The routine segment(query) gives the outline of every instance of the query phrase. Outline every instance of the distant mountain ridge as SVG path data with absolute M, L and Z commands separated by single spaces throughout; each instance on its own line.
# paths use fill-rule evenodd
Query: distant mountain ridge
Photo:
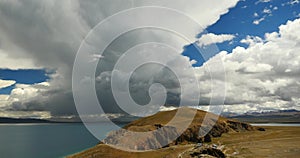
M 4 117 L 0 117 L 0 123 L 57 123 L 54 121 L 46 120 L 42 119 L 28 118 L 12 118 Z
M 243 122 L 256 123 L 300 123 L 300 111 L 294 109 L 290 109 L 288 110 L 281 110 L 265 112 L 248 112 L 243 114 L 229 113 L 223 113 L 222 115 L 229 118 L 236 119 Z

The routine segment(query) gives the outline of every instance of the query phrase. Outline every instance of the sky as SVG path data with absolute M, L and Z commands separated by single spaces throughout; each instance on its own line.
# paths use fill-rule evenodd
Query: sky
M 165 0 L 160 1 L 136 0 L 97 1 L 93 0 L 82 1 L 76 0 L 47 0 L 43 1 L 31 0 L 26 1 L 18 0 L 0 0 L 0 117 L 28 117 L 54 119 L 77 118 L 77 113 L 73 97 L 72 84 L 72 71 L 76 55 L 81 43 L 91 30 L 100 22 L 112 15 L 127 9 L 146 6 L 155 6 L 171 8 L 184 13 L 195 20 L 202 27 L 180 22 L 180 17 L 169 20 L 172 25 L 174 21 L 177 28 L 182 28 L 183 32 L 191 35 L 192 41 L 181 41 L 175 35 L 159 30 L 144 28 L 125 33 L 116 38 L 100 56 L 97 52 L 87 52 L 83 54 L 93 62 L 100 60 L 94 77 L 95 81 L 95 89 L 100 103 L 104 110 L 113 117 L 117 117 L 124 113 L 124 109 L 120 108 L 113 95 L 111 84 L 114 67 L 123 54 L 129 50 L 135 55 L 131 58 L 129 62 L 142 61 L 152 58 L 157 59 L 166 59 L 172 70 L 153 64 L 145 65 L 137 69 L 131 77 L 129 87 L 131 96 L 136 103 L 143 105 L 147 104 L 152 96 L 164 96 L 165 91 L 157 90 L 148 91 L 153 83 L 159 83 L 165 87 L 166 93 L 166 104 L 176 106 L 182 101 L 185 105 L 196 106 L 205 109 L 211 101 L 212 96 L 219 98 L 224 97 L 224 105 L 223 112 L 245 113 L 287 109 L 295 109 L 300 110 L 300 65 L 300 4 L 299 0 L 230 0 L 226 1 L 212 0 L 195 1 Z M 143 16 L 134 17 L 135 21 L 120 19 L 115 23 L 111 23 L 107 29 L 115 30 L 120 26 L 130 26 L 143 21 L 153 22 L 156 26 L 161 23 L 156 17 L 153 21 L 151 14 Z M 162 53 L 153 48 L 135 49 L 129 49 L 147 42 L 172 43 L 176 45 L 175 52 Z M 110 35 L 108 31 L 100 36 L 98 41 L 106 41 Z M 150 105 L 149 110 L 137 112 L 146 115 L 157 111 Z M 116 83 L 123 83 L 124 76 L 121 72 L 116 78 Z M 213 91 L 218 85 L 225 86 L 217 92 Z M 200 86 L 194 86 L 195 82 L 190 82 L 195 77 Z M 130 101 L 125 106 L 130 107 Z M 195 99 L 198 94 L 200 99 Z

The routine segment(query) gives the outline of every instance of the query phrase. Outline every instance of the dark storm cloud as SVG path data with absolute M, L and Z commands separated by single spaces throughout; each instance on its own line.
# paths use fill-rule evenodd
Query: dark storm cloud
M 50 75 L 49 86 L 41 87 L 34 85 L 20 86 L 3 102 L 5 109 L 27 111 L 50 111 L 53 116 L 72 115 L 77 114 L 74 105 L 71 88 L 72 71 L 74 59 L 81 42 L 90 30 L 99 22 L 109 16 L 122 10 L 130 8 L 134 6 L 155 5 L 169 7 L 183 11 L 196 19 L 205 27 L 216 22 L 220 17 L 220 15 L 226 13 L 230 7 L 233 7 L 237 1 L 235 0 L 221 2 L 217 1 L 189 1 L 191 2 L 167 0 L 159 1 L 129 1 L 119 0 L 113 2 L 109 0 L 100 1 L 86 0 L 88 1 L 66 0 L 25 0 L 4 0 L 0 2 L 0 52 L 2 52 L 10 59 L 16 59 L 11 61 L 17 61 L 13 64 L 18 66 L 18 68 L 27 68 L 28 65 L 39 68 L 45 68 L 56 72 Z M 96 75 L 97 81 L 96 89 L 103 106 L 110 112 L 120 112 L 121 110 L 116 106 L 110 90 L 109 77 L 114 64 L 120 56 L 125 51 L 136 44 L 151 41 L 174 40 L 171 36 L 158 31 L 160 30 L 153 31 L 146 30 L 139 32 L 125 35 L 119 38 L 119 42 L 113 43 L 104 53 L 104 58 L 99 63 Z M 147 94 L 150 83 L 158 82 L 166 86 L 168 90 L 167 99 L 167 103 L 174 104 L 178 104 L 180 95 L 178 82 L 175 77 L 171 74 L 162 69 L 157 70 L 155 66 L 143 70 L 141 74 L 141 78 L 133 76 L 131 89 L 136 95 L 135 100 L 142 103 L 142 100 L 147 100 Z M 175 65 L 180 70 L 181 63 L 188 62 L 189 59 L 176 54 L 176 59 L 171 64 Z M 193 30 L 187 30 L 197 35 L 202 28 L 196 28 Z M 146 75 L 154 77 L 152 81 L 144 78 Z M 28 61 L 29 64 L 18 63 L 19 60 Z M 186 82 L 183 86 L 192 87 Z M 186 24 L 177 24 L 184 28 Z M 119 23 L 127 23 L 125 19 Z M 190 78 L 187 73 L 184 78 Z M 214 10 L 208 9 L 212 7 L 216 8 Z M 200 9 L 203 14 L 198 14 Z M 181 71 L 182 75 L 187 72 Z

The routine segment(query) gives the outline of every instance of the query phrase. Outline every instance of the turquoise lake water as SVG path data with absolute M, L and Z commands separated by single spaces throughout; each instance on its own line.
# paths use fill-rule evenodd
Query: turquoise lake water
M 52 158 L 63 157 L 83 150 L 94 146 L 100 141 L 92 135 L 88 131 L 83 124 L 77 123 L 70 123 L 68 124 L 0 124 L 0 157 L 3 158 Z M 107 129 L 113 129 L 110 124 L 103 123 L 98 131 L 101 136 L 102 134 L 104 138 L 107 133 Z

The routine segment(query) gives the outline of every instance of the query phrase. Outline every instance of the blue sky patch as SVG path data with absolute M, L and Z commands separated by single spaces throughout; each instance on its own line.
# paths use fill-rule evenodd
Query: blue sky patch
M 0 69 L 0 79 L 7 80 L 13 80 L 20 84 L 33 84 L 47 81 L 49 78 L 49 72 L 44 69 L 26 69 L 16 70 L 4 69 Z M 10 94 L 12 89 L 16 86 L 14 85 L 8 87 L 0 89 L 0 94 Z
M 236 36 L 232 44 L 227 43 L 217 44 L 220 50 L 225 50 L 231 52 L 231 50 L 237 46 L 246 46 L 240 43 L 240 40 L 245 39 L 247 35 L 254 36 L 258 36 L 264 38 L 265 33 L 268 33 L 276 31 L 279 32 L 278 27 L 283 24 L 284 24 L 289 20 L 293 20 L 299 17 L 300 9 L 300 4 L 289 4 L 287 0 L 272 0 L 269 2 L 262 2 L 251 0 L 247 0 L 241 1 L 235 7 L 230 9 L 228 13 L 222 16 L 221 17 L 218 22 L 207 28 L 208 32 L 216 34 L 232 34 Z
M 248 45 L 240 42 L 240 41 L 248 36 L 257 36 L 264 39 L 265 33 L 278 32 L 278 27 L 283 24 L 285 24 L 288 20 L 292 20 L 296 19 L 300 17 L 300 3 L 293 3 L 293 0 L 271 0 L 268 2 L 264 2 L 260 0 L 245 0 L 240 2 L 233 8 L 231 8 L 227 14 L 221 16 L 221 18 L 214 24 L 208 27 L 205 32 L 200 33 L 197 37 L 200 38 L 202 34 L 211 33 L 218 35 L 221 34 L 231 34 L 235 36 L 235 37 L 232 41 L 228 41 L 221 43 L 216 44 L 220 51 L 224 50 L 231 53 L 233 49 L 239 46 L 246 48 L 248 47 Z M 188 45 L 184 47 L 183 55 L 188 56 L 191 60 L 195 60 L 198 62 L 192 66 L 198 67 L 202 65 L 207 60 L 203 60 L 193 45 Z M 216 53 L 209 56 L 215 55 L 220 52 L 214 52 Z

